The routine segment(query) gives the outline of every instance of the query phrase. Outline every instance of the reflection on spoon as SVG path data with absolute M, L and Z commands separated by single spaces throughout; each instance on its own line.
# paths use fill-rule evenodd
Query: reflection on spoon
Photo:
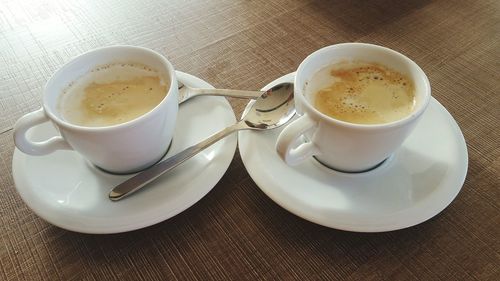
M 249 129 L 252 130 L 266 130 L 276 128 L 288 122 L 295 114 L 293 91 L 293 83 L 283 83 L 277 85 L 266 91 L 256 99 L 252 106 L 239 122 L 222 130 L 197 144 L 196 144 L 169 158 L 154 165 L 113 188 L 109 194 L 109 198 L 115 202 L 135 192 L 164 173 L 171 170 L 221 139 L 230 134 L 236 131 Z

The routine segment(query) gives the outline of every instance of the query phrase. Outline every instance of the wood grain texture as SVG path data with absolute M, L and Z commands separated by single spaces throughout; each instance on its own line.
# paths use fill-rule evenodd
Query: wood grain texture
M 466 1 L 423 0 L 419 1 L 374 0 L 324 1 L 305 0 L 252 1 L 236 0 L 145 1 L 133 0 L 29 0 L 25 1 L 2 0 L 0 8 L 0 280 L 500 280 L 500 85 L 500 3 L 494 0 Z M 11 164 L 14 147 L 11 128 L 18 118 L 40 106 L 43 86 L 52 73 L 73 57 L 94 48 L 115 44 L 139 45 L 156 50 L 171 60 L 177 69 L 199 76 L 217 87 L 248 89 L 258 89 L 281 75 L 294 71 L 302 60 L 316 49 L 335 43 L 353 41 L 380 44 L 404 53 L 417 62 L 429 76 L 435 98 L 444 105 L 457 121 L 467 141 L 469 156 L 469 171 L 462 190 L 450 206 L 437 216 L 415 227 L 387 233 L 367 234 L 344 232 L 319 226 L 297 217 L 278 206 L 259 189 L 247 173 L 237 152 L 226 174 L 211 192 L 194 206 L 171 219 L 150 227 L 126 233 L 110 235 L 86 235 L 63 230 L 47 223 L 33 213 L 23 202 L 14 187 Z M 237 116 L 241 114 L 246 102 L 230 99 Z

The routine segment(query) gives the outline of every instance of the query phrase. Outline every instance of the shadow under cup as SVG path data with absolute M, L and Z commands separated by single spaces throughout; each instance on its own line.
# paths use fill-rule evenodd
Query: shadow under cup
M 168 60 L 161 55 L 151 50 L 145 48 L 132 46 L 112 46 L 94 50 L 81 55 L 69 62 L 56 72 L 46 84 L 43 103 L 43 109 L 47 117 L 55 125 L 65 142 L 69 144 L 70 149 L 74 149 L 96 166 L 105 171 L 118 174 L 133 173 L 144 169 L 158 162 L 167 152 L 173 136 L 178 109 L 178 96 L 177 81 L 174 69 Z M 148 112 L 132 120 L 115 125 L 100 127 L 89 127 L 76 125 L 66 121 L 58 109 L 60 96 L 68 85 L 99 66 L 121 63 L 132 63 L 148 66 L 156 70 L 168 80 L 167 93 L 161 102 Z
M 357 173 L 369 171 L 378 167 L 399 147 L 414 128 L 429 103 L 431 95 L 430 84 L 427 77 L 421 68 L 409 58 L 393 50 L 376 45 L 360 43 L 344 43 L 323 48 L 311 54 L 300 64 L 295 77 L 295 96 L 297 111 L 301 117 L 306 116 L 314 123 L 314 127 L 302 132 L 304 137 L 314 148 L 311 155 L 322 164 L 328 167 L 342 172 Z M 320 70 L 334 64 L 346 61 L 357 61 L 380 64 L 407 76 L 414 82 L 415 92 L 415 104 L 412 112 L 404 118 L 389 123 L 371 124 L 360 124 L 347 122 L 333 118 L 322 113 L 313 106 L 314 100 L 313 94 L 322 89 L 331 85 L 332 80 L 324 81 L 316 85 L 309 84 L 312 78 Z

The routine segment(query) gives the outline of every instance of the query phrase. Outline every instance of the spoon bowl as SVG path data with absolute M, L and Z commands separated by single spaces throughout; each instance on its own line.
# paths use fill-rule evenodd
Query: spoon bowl
M 113 188 L 109 194 L 109 199 L 113 201 L 118 201 L 135 192 L 143 187 L 166 172 L 171 170 L 221 139 L 234 132 L 241 130 L 265 130 L 277 128 L 288 122 L 295 114 L 293 87 L 293 83 L 283 83 L 277 85 L 266 91 L 258 97 L 239 122 L 228 127 L 200 142 L 165 160 L 160 162 L 141 172 Z
M 289 83 L 283 83 L 275 86 L 271 89 L 265 92 L 253 103 L 249 110 L 245 112 L 242 119 L 249 128 L 247 129 L 262 130 L 272 129 L 282 125 L 290 120 L 295 113 L 293 94 L 293 84 Z M 287 95 L 283 93 L 289 93 Z

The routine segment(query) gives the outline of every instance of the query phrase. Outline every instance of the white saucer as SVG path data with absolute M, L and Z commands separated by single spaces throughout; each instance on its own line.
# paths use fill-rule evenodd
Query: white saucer
M 115 233 L 133 230 L 149 226 L 172 217 L 190 207 L 203 197 L 215 186 L 227 169 L 234 155 L 237 143 L 236 135 L 232 135 L 225 138 L 158 179 L 143 190 L 121 201 L 113 202 L 108 199 L 108 193 L 112 187 L 130 177 L 104 173 L 90 164 L 74 151 L 60 151 L 44 156 L 29 156 L 16 149 L 14 153 L 12 167 L 15 185 L 24 202 L 38 215 L 50 223 L 65 229 L 85 233 Z M 224 97 L 198 97 L 181 105 L 179 109 L 178 121 L 172 143 L 167 156 L 172 155 L 218 131 L 236 122 L 234 112 Z M 195 87 L 213 87 L 207 82 L 185 73 L 177 72 L 178 79 L 184 84 Z M 56 133 L 54 127 L 47 123 L 32 129 L 32 138 L 36 140 Z
M 468 161 L 467 150 L 464 138 L 457 124 L 445 108 L 433 98 L 421 121 L 399 150 L 380 166 L 374 170 L 361 174 L 347 174 L 328 169 L 312 158 L 295 167 L 287 166 L 279 157 L 275 151 L 276 139 L 282 128 L 264 132 L 244 131 L 239 132 L 239 148 L 244 165 L 258 186 L 275 202 L 289 211 L 309 221 L 329 227 L 344 230 L 362 232 L 376 232 L 396 230 L 412 226 L 428 220 L 440 212 L 451 203 L 461 189 L 466 176 Z M 278 83 L 293 80 L 293 72 L 274 81 L 265 88 Z

